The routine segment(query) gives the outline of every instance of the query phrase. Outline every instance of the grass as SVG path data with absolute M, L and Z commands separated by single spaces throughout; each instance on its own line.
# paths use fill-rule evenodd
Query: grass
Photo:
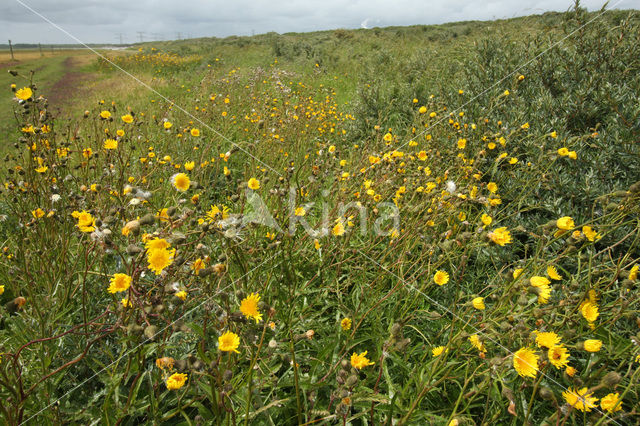
M 125 53 L 109 53 L 110 61 L 141 79 L 155 91 L 144 89 L 105 60 L 79 64 L 79 69 L 96 77 L 74 93 L 59 117 L 42 116 L 44 89 L 62 78 L 53 58 L 34 96 L 14 105 L 19 120 L 13 131 L 19 148 L 8 150 L 2 172 L 0 300 L 0 394 L 5 424 L 46 423 L 195 424 L 636 424 L 640 367 L 637 356 L 640 182 L 636 99 L 640 93 L 639 24 L 637 12 L 609 12 L 587 26 L 582 25 L 596 16 L 578 8 L 565 14 L 548 14 L 502 21 L 196 40 L 147 44 Z M 589 410 L 577 403 L 579 394 L 593 397 Z

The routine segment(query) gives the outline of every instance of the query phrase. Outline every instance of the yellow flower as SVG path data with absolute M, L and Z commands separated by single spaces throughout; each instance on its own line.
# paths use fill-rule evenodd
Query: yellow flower
M 75 211 L 71 215 L 78 220 L 77 226 L 81 231 L 86 233 L 95 231 L 95 220 L 90 213 L 83 210 L 83 211 L 79 212 Z
M 170 248 L 170 244 L 164 239 L 158 238 L 152 238 L 154 239 L 147 240 L 145 243 L 145 247 L 149 252 L 155 250 L 162 249 L 166 249 Z
M 565 372 L 569 377 L 573 377 L 577 371 L 574 367 L 570 366 L 567 366 L 565 370 Z
M 174 373 L 169 377 L 167 378 L 166 383 L 167 389 L 171 390 L 175 390 L 179 389 L 184 386 L 184 385 L 187 380 L 187 374 L 183 373 Z
M 23 100 L 27 100 L 31 98 L 33 94 L 33 92 L 31 88 L 27 87 L 23 87 L 23 88 L 16 90 L 15 94 L 17 99 Z
M 538 369 L 538 357 L 533 350 L 526 348 L 522 348 L 513 354 L 513 365 L 516 370 L 521 377 L 535 377 Z
M 539 276 L 534 276 L 530 278 L 530 282 L 532 286 L 537 287 L 543 287 L 547 286 L 551 283 L 550 280 L 545 277 Z
M 619 398 L 619 393 L 610 393 L 602 398 L 600 402 L 601 404 L 601 408 L 611 413 L 618 411 L 622 409 L 621 402 Z
M 591 409 L 596 407 L 597 398 L 591 396 L 592 394 L 588 392 L 588 388 L 585 387 L 579 390 L 573 390 L 572 388 L 568 388 L 567 391 L 563 392 L 562 394 L 566 402 L 573 407 L 581 411 L 586 412 L 591 411 Z
M 162 208 L 157 212 L 156 217 L 157 218 L 161 221 L 168 221 L 169 219 L 168 212 L 168 208 Z
M 584 341 L 584 349 L 589 352 L 593 352 L 592 353 L 600 351 L 602 346 L 602 341 L 597 339 L 589 339 Z
M 132 279 L 129 275 L 121 273 L 116 273 L 110 280 L 110 285 L 107 292 L 111 293 L 124 292 L 130 287 Z
M 486 353 L 486 349 L 483 343 L 477 334 L 474 334 L 470 336 L 469 335 L 468 339 L 473 346 L 479 351 L 484 353 L 485 351 Z
M 101 114 L 99 114 L 102 119 L 109 119 L 111 117 L 111 113 L 107 110 L 104 110 L 99 113 Z
M 197 276 L 199 272 L 199 271 L 205 268 L 205 262 L 200 258 L 196 258 L 198 259 L 194 260 L 191 266 L 192 270 L 194 271 Z
M 599 314 L 598 308 L 596 304 L 590 302 L 586 302 L 581 305 L 580 310 L 583 317 L 590 323 L 594 322 L 598 318 Z
M 352 324 L 352 320 L 349 318 L 343 318 L 340 323 L 342 330 L 347 331 L 351 329 Z
M 172 123 L 168 121 L 165 121 L 163 124 L 164 129 L 168 130 L 169 129 L 172 127 Z
M 306 210 L 303 208 L 305 207 L 299 207 L 295 209 L 295 216 L 297 216 L 302 217 L 306 215 Z
M 184 173 L 177 173 L 171 177 L 171 181 L 173 185 L 178 191 L 183 192 L 189 189 L 190 185 L 191 182 L 189 176 Z
M 438 270 L 434 275 L 433 279 L 436 284 L 441 286 L 445 284 L 449 281 L 449 275 L 446 271 Z
M 493 182 L 489 182 L 487 185 L 487 190 L 488 190 L 492 193 L 496 193 L 498 189 L 498 188 L 497 184 Z
M 260 297 L 258 293 L 252 293 L 242 300 L 240 306 L 240 310 L 243 315 L 247 318 L 254 319 L 257 323 L 262 319 L 262 315 L 259 311 L 258 306 L 259 300 L 260 302 Z
M 557 133 L 555 130 L 551 132 L 549 136 L 552 138 L 555 138 L 553 139 L 557 138 Z
M 434 347 L 432 350 L 432 356 L 435 357 L 439 356 L 440 355 L 445 351 L 445 347 L 443 346 L 437 346 L 439 347 Z
M 189 171 L 193 170 L 195 166 L 195 162 L 193 161 L 189 162 L 186 162 L 184 165 L 185 170 Z
M 132 307 L 132 304 L 129 299 L 125 298 L 123 298 L 122 300 L 121 298 L 121 303 L 124 308 Z
M 341 236 L 345 234 L 345 229 L 341 219 L 336 224 L 332 229 L 332 234 L 335 236 Z
M 0 285 L 0 295 L 2 295 L 4 293 L 5 289 L 5 285 Z
M 562 276 L 558 273 L 556 268 L 552 265 L 551 265 L 549 266 L 548 266 L 546 271 L 548 276 L 552 279 L 555 280 L 562 280 Z
M 247 185 L 250 189 L 254 190 L 258 190 L 260 188 L 260 184 L 259 180 L 254 178 L 250 178 L 247 183 Z
M 466 139 L 462 138 L 457 141 L 457 145 L 458 149 L 464 149 L 466 146 Z
M 93 155 L 93 152 L 91 148 L 84 148 L 82 152 L 83 158 L 84 156 L 87 160 L 88 159 Z
M 600 238 L 600 235 L 589 226 L 585 225 L 582 229 L 582 232 L 586 237 L 589 241 L 594 242 L 595 240 Z
M 506 227 L 501 227 L 494 230 L 488 234 L 489 238 L 495 243 L 501 246 L 503 246 L 512 242 L 512 239 L 510 233 Z
M 565 216 L 560 218 L 555 222 L 559 230 L 570 230 L 574 228 L 575 228 L 575 224 L 572 218 L 568 216 Z
M 176 292 L 174 295 L 178 298 L 183 301 L 186 300 L 187 294 L 188 293 L 184 290 L 183 290 Z
M 568 153 L 568 157 L 573 160 L 576 160 L 577 159 L 577 155 L 576 151 L 571 151 Z
M 548 301 L 551 295 L 551 289 L 549 285 L 544 285 L 539 287 L 535 287 L 536 291 L 538 295 L 538 303 L 543 304 L 549 303 L 548 302 Z
M 45 214 L 45 212 L 40 208 L 36 208 L 35 210 L 31 211 L 32 216 L 37 219 L 42 218 Z
M 175 253 L 175 249 L 168 250 L 166 249 L 155 249 L 148 252 L 148 269 L 153 270 L 157 276 L 167 267 L 173 262 L 174 257 Z
M 132 123 L 133 121 L 133 116 L 131 114 L 128 114 L 121 116 L 122 121 L 128 124 Z
M 484 310 L 485 308 L 484 299 L 481 297 L 477 297 L 472 300 L 473 307 L 479 310 Z
M 425 106 L 421 106 L 418 111 L 419 111 L 420 114 L 423 114 L 427 112 L 427 108 Z
M 104 143 L 104 149 L 109 150 L 113 150 L 117 149 L 118 145 L 118 143 L 116 140 L 112 139 L 106 139 Z
M 638 276 L 638 272 L 640 268 L 640 265 L 636 264 L 630 269 L 628 277 L 629 280 L 634 281 L 636 280 Z
M 481 217 L 481 219 L 482 223 L 486 226 L 489 226 L 492 222 L 492 217 L 484 213 L 483 213 Z
M 558 369 L 566 367 L 568 363 L 569 353 L 566 347 L 562 345 L 556 345 L 551 347 L 548 351 L 548 358 L 552 365 Z
M 536 344 L 540 347 L 550 348 L 559 344 L 560 342 L 560 337 L 556 333 L 550 332 L 536 332 Z
M 365 351 L 359 354 L 358 354 L 354 352 L 351 357 L 350 361 L 352 366 L 353 367 L 357 369 L 361 369 L 367 366 L 373 365 L 375 363 L 371 361 L 366 357 L 368 351 Z
M 523 272 L 523 268 L 517 268 L 513 271 L 512 275 L 514 280 L 518 278 L 521 274 Z
M 161 369 L 165 369 L 166 368 L 170 370 L 173 369 L 173 368 L 175 361 L 173 358 L 169 357 L 164 357 L 156 359 L 156 366 Z
M 218 338 L 219 350 L 226 352 L 234 352 L 239 353 L 238 349 L 240 342 L 239 336 L 231 331 L 227 331 Z
M 328 148 L 328 152 L 330 153 L 334 153 L 336 149 L 337 148 L 333 145 L 332 145 Z

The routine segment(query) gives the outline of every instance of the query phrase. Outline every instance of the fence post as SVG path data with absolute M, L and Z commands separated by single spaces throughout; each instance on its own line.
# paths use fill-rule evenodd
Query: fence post
M 8 40 L 11 57 L 12 62 L 13 61 L 15 60 L 12 46 L 11 40 Z

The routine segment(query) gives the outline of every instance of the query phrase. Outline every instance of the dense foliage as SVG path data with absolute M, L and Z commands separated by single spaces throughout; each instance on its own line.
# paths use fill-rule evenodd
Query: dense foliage
M 638 420 L 640 362 L 639 247 L 640 24 L 636 12 L 588 13 L 578 7 L 566 13 L 545 15 L 521 32 L 522 18 L 498 24 L 498 31 L 484 32 L 486 22 L 434 27 L 381 29 L 168 43 L 100 60 L 101 73 L 118 73 L 114 63 L 151 83 L 152 93 L 132 82 L 132 97 L 111 100 L 106 92 L 79 117 L 51 117 L 45 93 L 39 93 L 30 77 L 17 74 L 13 94 L 18 122 L 15 138 L 8 142 L 2 171 L 0 286 L 0 416 L 4 423 L 225 424 L 636 424 Z

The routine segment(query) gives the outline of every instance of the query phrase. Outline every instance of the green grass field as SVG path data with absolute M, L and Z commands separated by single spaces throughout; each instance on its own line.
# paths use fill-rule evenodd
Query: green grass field
M 62 52 L 54 56 L 26 58 L 1 77 L 0 128 L 3 156 L 0 219 L 0 414 L 3 424 L 341 424 L 345 425 L 638 424 L 640 416 L 640 298 L 638 294 L 640 258 L 640 125 L 640 16 L 637 11 L 588 12 L 579 9 L 500 21 L 187 40 L 142 44 L 123 52 Z

